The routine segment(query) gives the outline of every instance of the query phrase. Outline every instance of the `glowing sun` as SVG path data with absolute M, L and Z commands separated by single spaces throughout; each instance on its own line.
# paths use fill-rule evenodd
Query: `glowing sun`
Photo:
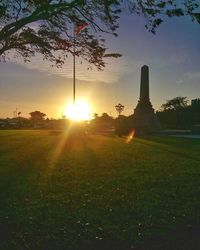
M 91 109 L 89 104 L 85 101 L 78 100 L 80 101 L 76 101 L 75 104 L 70 104 L 66 107 L 65 112 L 66 117 L 72 120 L 79 121 L 89 120 L 90 119 Z

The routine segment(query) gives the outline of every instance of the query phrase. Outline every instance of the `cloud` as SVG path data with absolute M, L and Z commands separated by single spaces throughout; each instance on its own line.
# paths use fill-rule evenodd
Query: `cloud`
M 178 86 L 183 84 L 183 80 L 181 79 L 180 79 L 176 81 L 176 83 Z
M 81 62 L 79 58 L 76 59 L 76 80 L 84 81 L 89 82 L 96 82 L 110 84 L 114 84 L 120 81 L 122 76 L 128 74 L 140 71 L 140 67 L 145 63 L 140 60 L 134 60 L 128 56 L 123 56 L 120 58 L 106 58 L 106 67 L 101 71 L 97 70 L 93 65 L 91 70 L 89 67 L 90 65 L 85 61 Z M 26 68 L 36 70 L 39 72 L 45 73 L 50 76 L 58 76 L 70 79 L 74 78 L 73 77 L 73 60 L 71 56 L 69 56 L 66 62 L 62 67 L 63 68 L 52 67 L 48 61 L 44 61 L 40 55 L 35 55 L 37 56 L 31 58 L 31 62 L 24 63 L 22 59 L 13 57 L 11 61 Z
M 200 80 L 200 72 L 188 72 L 183 75 L 190 80 Z
M 92 66 L 92 69 L 89 68 L 90 65 L 86 62 L 85 61 L 81 62 L 81 60 L 77 58 L 76 61 L 76 79 L 79 80 L 90 82 L 98 82 L 111 83 L 111 84 L 119 80 L 121 74 L 125 69 L 126 63 L 123 58 L 115 59 L 116 58 L 110 59 L 106 59 L 106 66 L 104 70 L 103 71 L 99 71 L 94 67 L 96 66 Z M 55 75 L 60 76 L 66 78 L 73 78 L 73 63 L 72 58 L 70 55 L 65 63 L 62 68 L 52 67 L 50 63 L 48 61 L 44 61 L 40 55 L 38 55 L 32 58 L 30 63 L 24 63 L 22 59 L 20 61 L 20 58 L 12 59 L 12 62 L 19 64 L 27 68 L 37 70 L 37 71 L 46 73 L 49 75 Z

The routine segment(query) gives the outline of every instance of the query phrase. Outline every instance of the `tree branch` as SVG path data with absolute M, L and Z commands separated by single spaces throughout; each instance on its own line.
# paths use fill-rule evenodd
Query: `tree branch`
M 51 5 L 46 4 L 42 6 L 37 9 L 29 16 L 21 19 L 15 22 L 9 24 L 3 28 L 0 32 L 0 40 L 5 39 L 10 36 L 17 32 L 19 30 L 26 25 L 40 20 L 48 20 L 48 18 L 59 13 L 61 11 L 68 10 L 74 8 L 74 7 L 84 1 L 82 0 L 74 0 L 73 2 L 69 3 L 53 4 L 49 4 Z

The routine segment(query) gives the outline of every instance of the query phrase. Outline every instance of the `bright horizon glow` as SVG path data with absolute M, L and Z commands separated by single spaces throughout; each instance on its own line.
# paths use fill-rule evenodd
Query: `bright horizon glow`
M 90 114 L 91 114 L 91 110 L 90 106 L 87 101 L 81 100 L 79 100 L 74 103 L 76 104 L 72 103 L 71 103 L 68 105 L 67 106 L 64 112 L 64 113 L 66 116 L 68 118 L 72 120 L 79 121 L 89 120 L 91 119 Z

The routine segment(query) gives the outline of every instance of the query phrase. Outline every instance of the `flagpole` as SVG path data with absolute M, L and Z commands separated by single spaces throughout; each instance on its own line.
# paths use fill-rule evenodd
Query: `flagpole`
M 75 106 L 76 98 L 76 81 L 75 83 L 76 77 L 76 67 L 75 69 L 76 57 L 75 59 L 76 55 L 75 56 L 76 48 L 76 35 L 80 33 L 80 32 L 84 27 L 88 25 L 87 23 L 83 23 L 82 25 L 78 26 L 77 27 L 75 23 L 73 29 L 73 103 Z
M 75 44 L 76 40 L 75 35 L 75 24 L 74 24 L 73 39 L 73 103 L 75 106 L 76 96 L 76 84 L 75 79 L 76 75 L 75 66 L 76 61 L 75 60 Z

